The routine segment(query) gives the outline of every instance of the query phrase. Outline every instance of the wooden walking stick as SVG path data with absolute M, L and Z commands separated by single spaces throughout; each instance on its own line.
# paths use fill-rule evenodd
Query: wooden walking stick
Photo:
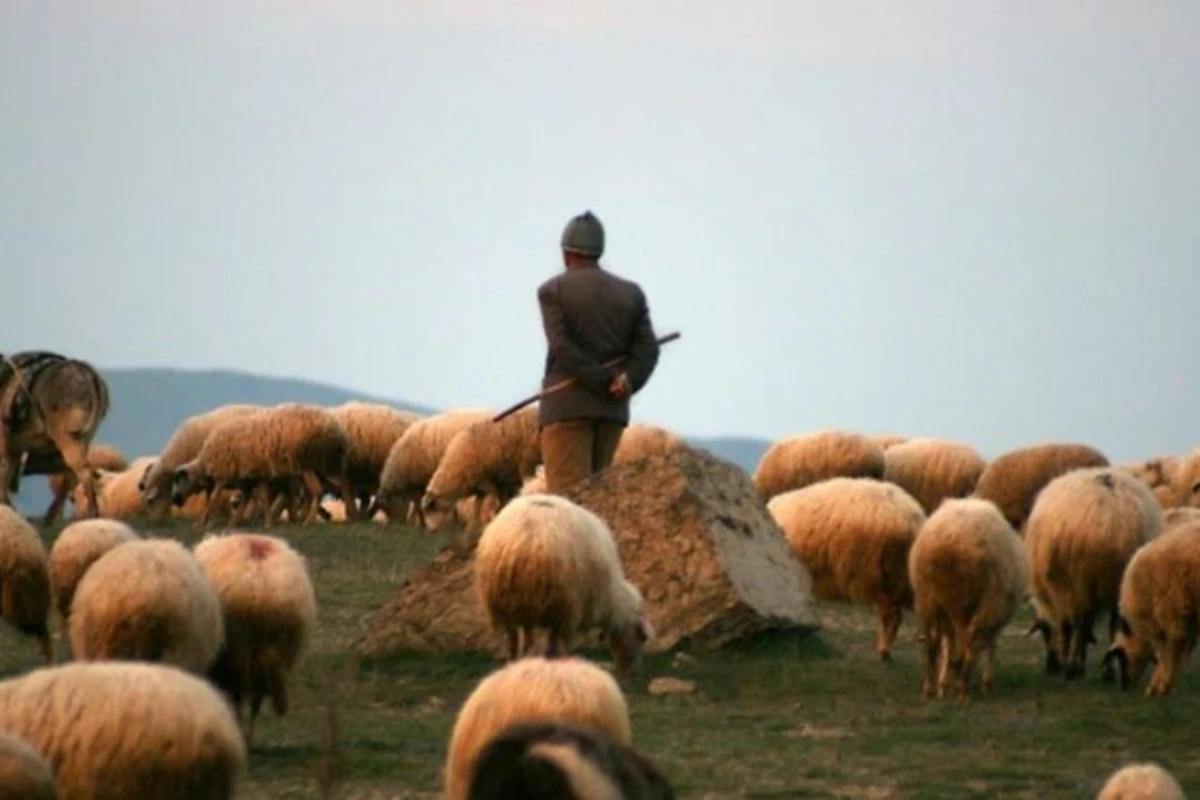
M 566 378 L 522 400 L 493 417 L 492 422 L 498 422 L 548 395 L 561 390 L 575 383 L 575 378 Z M 681 332 L 673 332 L 660 337 L 656 343 L 661 346 L 681 338 Z M 621 356 L 604 363 L 604 367 L 614 367 L 624 362 L 629 356 Z

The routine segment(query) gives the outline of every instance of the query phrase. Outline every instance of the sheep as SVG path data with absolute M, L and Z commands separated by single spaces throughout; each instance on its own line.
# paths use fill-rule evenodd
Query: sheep
M 1177 526 L 1189 523 L 1193 521 L 1200 520 L 1200 507 L 1183 506 L 1168 509 L 1164 511 L 1162 519 L 1164 532 Z
M 883 451 L 860 434 L 836 430 L 825 430 L 786 438 L 774 443 L 761 458 L 753 475 L 753 483 L 761 499 L 765 501 L 785 492 L 799 489 L 834 477 L 883 479 L 885 464 Z
M 534 494 L 543 494 L 547 493 L 547 489 L 544 468 L 539 467 L 533 476 L 525 480 L 520 491 L 520 495 L 523 496 Z
M 368 519 L 367 511 L 371 499 L 378 490 L 381 474 L 391 448 L 409 427 L 423 417 L 412 411 L 403 411 L 384 404 L 350 401 L 328 409 L 345 429 L 349 442 L 347 473 L 353 492 L 359 503 L 357 508 L 347 509 L 349 519 Z
M 971 496 L 994 502 L 1015 530 L 1022 531 L 1039 492 L 1056 477 L 1075 469 L 1102 467 L 1110 466 L 1108 460 L 1101 452 L 1087 445 L 1074 443 L 1049 443 L 1012 450 L 991 461 L 980 476 Z
M 1030 568 L 1023 541 L 992 502 L 977 499 L 948 498 L 930 515 L 918 533 L 908 554 L 908 575 L 912 586 L 914 610 L 921 623 L 926 648 L 921 693 L 927 700 L 935 690 L 935 670 L 937 674 L 936 692 L 939 698 L 945 697 L 955 677 L 960 702 L 969 697 L 972 673 L 981 651 L 985 657 L 981 688 L 986 692 L 993 690 L 996 638 L 1022 604 L 1030 578 Z
M 886 449 L 884 480 L 897 484 L 919 502 L 927 514 L 932 514 L 944 499 L 965 497 L 972 492 L 987 463 L 971 446 L 956 442 L 918 437 Z
M 45 546 L 32 525 L 10 506 L 0 504 L 0 617 L 22 634 L 37 640 L 41 645 L 44 662 L 49 665 L 55 662 L 49 628 L 52 597 L 48 557 Z
M 413 521 L 420 525 L 426 524 L 420 508 L 421 499 L 451 440 L 458 432 L 475 423 L 491 419 L 492 412 L 485 409 L 455 409 L 424 418 L 411 425 L 392 447 L 380 477 L 380 486 L 371 509 L 372 514 L 379 510 L 385 511 L 390 523 Z
M 79 582 L 72 603 L 68 628 L 72 650 L 78 660 L 131 660 L 154 661 L 173 665 L 202 676 L 215 660 L 225 640 L 221 605 L 214 588 L 194 556 L 177 541 L 166 539 L 148 539 L 121 543 L 104 554 L 89 567 Z
M 127 520 L 144 514 L 146 510 L 142 492 L 138 487 L 145 474 L 153 466 L 157 456 L 144 456 L 135 459 L 124 470 L 112 471 L 101 469 L 96 469 L 96 494 L 98 506 L 97 514 L 103 518 Z M 81 517 L 90 515 L 85 494 L 78 485 L 72 493 L 72 503 Z
M 633 745 L 627 702 L 616 680 L 599 666 L 580 658 L 549 659 L 529 656 L 510 663 L 484 677 L 467 698 L 457 717 L 451 734 L 443 776 L 446 800 L 465 800 L 476 761 L 481 751 L 497 736 L 517 723 L 555 722 L 589 728 L 625 747 Z
M 676 792 L 650 760 L 631 747 L 620 745 L 601 733 L 581 727 L 555 722 L 513 724 L 480 751 L 474 763 L 468 793 L 469 800 L 500 800 L 517 797 L 536 797 L 549 800 L 673 800 Z
M 230 800 L 246 768 L 246 747 L 231 711 L 219 693 L 202 679 L 170 666 L 131 662 L 78 662 L 41 669 L 0 682 L 0 729 L 25 739 L 53 765 L 60 798 L 67 800 Z
M 1162 529 L 1162 512 L 1150 489 L 1141 481 L 1115 466 L 1075 469 L 1052 480 L 1039 494 L 1028 517 L 1024 536 L 1031 565 L 1030 592 L 1037 618 L 1029 633 L 1040 632 L 1046 647 L 1046 673 L 1055 674 L 1061 670 L 1068 681 L 1084 675 L 1088 645 L 1095 642 L 1093 627 L 1096 616 L 1108 612 L 1111 632 L 1115 637 L 1118 599 L 1122 574 L 1136 549 L 1157 537 Z
M 285 403 L 222 422 L 212 430 L 195 458 L 181 465 L 175 470 L 172 489 L 173 500 L 178 506 L 196 492 L 204 490 L 210 497 L 228 486 L 253 493 L 267 509 L 266 520 L 270 525 L 292 479 L 301 478 L 308 496 L 307 512 L 303 521 L 307 525 L 317 521 L 319 502 L 325 492 L 323 479 L 335 485 L 348 509 L 355 505 L 346 473 L 348 439 L 341 425 L 331 413 L 317 406 L 294 403 Z M 274 502 L 260 493 L 269 487 L 277 492 Z M 237 524 L 241 516 L 236 511 L 231 524 Z
M 118 545 L 142 538 L 124 522 L 111 519 L 100 518 L 96 519 L 82 519 L 71 523 L 62 530 L 50 549 L 49 560 L 50 581 L 56 606 L 62 621 L 63 639 L 67 638 L 72 604 L 79 582 L 90 567 L 103 555 Z
M 1171 485 L 1180 506 L 1200 506 L 1200 448 L 1196 448 L 1180 461 L 1175 469 Z
M 138 484 L 151 520 L 160 521 L 165 518 L 172 505 L 171 491 L 174 473 L 181 466 L 196 457 L 212 430 L 222 423 L 263 409 L 263 406 L 250 404 L 228 404 L 209 411 L 186 418 L 177 428 L 160 453 L 158 459 L 145 474 Z M 205 503 L 205 510 L 207 514 L 209 503 Z
M 1180 458 L 1168 455 L 1155 457 L 1139 462 L 1127 462 L 1120 465 L 1149 486 L 1164 509 L 1179 507 L 1182 503 L 1176 482 L 1181 466 Z
M 1095 800 L 1187 800 L 1182 788 L 1173 775 L 1158 764 L 1153 762 L 1128 764 L 1112 773 Z
M 480 535 L 475 554 L 475 590 L 494 630 L 506 634 L 508 659 L 519 658 L 532 648 L 537 629 L 548 630 L 548 657 L 569 653 L 574 634 L 598 626 L 607 638 L 619 672 L 628 676 L 637 667 L 643 646 L 653 633 L 643 613 L 643 598 L 639 590 L 625 578 L 615 541 L 607 524 L 593 512 L 556 494 L 520 496 L 501 509 Z
M 1118 633 L 1104 658 L 1104 677 L 1112 681 L 1115 666 L 1124 690 L 1141 679 L 1148 662 L 1152 659 L 1158 663 L 1145 691 L 1146 696 L 1168 695 L 1185 658 L 1195 649 L 1200 628 L 1200 520 L 1175 526 L 1143 546 L 1131 557 L 1121 577 Z
M 53 771 L 47 759 L 22 738 L 11 734 L 0 732 L 0 800 L 56 800 L 59 796 Z
M 52 497 L 52 502 L 45 515 L 46 523 L 57 522 L 67 500 L 75 494 L 74 490 L 80 485 L 74 472 L 69 469 L 59 473 L 48 475 L 47 481 Z M 111 472 L 119 472 L 130 466 L 119 450 L 111 445 L 96 443 L 88 448 L 87 463 L 94 470 L 105 470 Z M 86 492 L 81 489 L 79 494 L 86 498 Z
M 615 450 L 610 467 L 630 463 L 654 456 L 668 455 L 686 447 L 686 442 L 676 434 L 669 430 L 659 426 L 641 423 L 633 423 L 626 426 Z
M 491 494 L 501 507 L 518 494 L 525 479 L 532 476 L 541 461 L 538 413 L 537 407 L 528 407 L 496 423 L 489 419 L 473 423 L 459 431 L 451 438 L 425 489 L 420 508 L 427 528 L 438 530 L 455 503 L 468 496 L 482 498 Z
M 285 715 L 289 705 L 287 678 L 309 647 L 317 625 L 317 602 L 305 559 L 280 538 L 244 533 L 205 536 L 194 548 L 194 555 L 212 583 L 223 609 L 225 642 L 208 673 L 211 681 L 229 695 L 241 721 L 244 698 L 249 698 L 250 710 L 247 743 L 252 739 L 255 721 L 264 697 L 269 696 L 276 714 Z
M 875 479 L 838 477 L 777 495 L 766 504 L 769 512 L 782 531 L 794 555 L 807 568 L 813 580 L 813 596 L 826 601 L 840 600 L 875 605 L 878 611 L 877 651 L 882 661 L 890 661 L 892 648 L 901 623 L 903 609 L 912 607 L 912 591 L 907 572 L 909 548 L 927 517 L 919 503 L 898 486 Z

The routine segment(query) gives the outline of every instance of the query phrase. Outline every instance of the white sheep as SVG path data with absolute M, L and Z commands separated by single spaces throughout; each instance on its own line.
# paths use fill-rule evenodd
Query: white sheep
M 760 497 L 765 501 L 785 492 L 797 490 L 835 477 L 883 479 L 885 464 L 884 453 L 879 447 L 860 434 L 838 430 L 823 430 L 785 438 L 772 444 L 761 458 L 753 475 L 753 482 Z
M 80 580 L 92 564 L 111 549 L 121 544 L 141 538 L 133 529 L 122 521 L 104 518 L 78 520 L 69 524 L 62 530 L 50 549 L 49 558 L 50 579 L 56 606 L 62 621 L 63 641 L 68 639 L 72 602 Z
M 288 709 L 287 678 L 310 645 L 318 622 L 316 597 L 305 559 L 281 538 L 244 533 L 205 536 L 194 548 L 194 555 L 212 583 L 223 609 L 225 642 L 208 673 L 211 680 L 231 697 L 240 720 L 244 701 L 248 699 L 251 707 L 246 741 L 252 740 L 255 721 L 264 698 L 269 696 L 276 714 L 285 715 Z
M 452 730 L 444 771 L 444 788 L 447 800 L 465 800 L 478 755 L 492 741 L 516 723 L 551 721 L 588 727 L 625 746 L 633 744 L 627 702 L 618 684 L 609 673 L 587 660 L 576 658 L 547 659 L 538 657 L 526 657 L 508 664 L 490 674 L 480 681 L 462 706 Z
M 560 496 L 547 494 L 517 497 L 502 509 L 482 532 L 475 552 L 475 580 L 478 597 L 495 631 L 506 634 L 508 658 L 517 658 L 530 650 L 537 630 L 546 629 L 549 635 L 547 655 L 554 656 L 569 652 L 574 634 L 597 626 L 606 634 L 620 673 L 629 675 L 636 667 L 645 643 L 653 633 L 643 613 L 643 595 L 625 577 L 613 535 L 607 524 L 595 513 Z
M 909 548 L 927 517 L 918 502 L 896 485 L 875 479 L 839 477 L 775 495 L 767 504 L 768 511 L 782 530 L 794 555 L 808 570 L 812 578 L 814 596 L 821 600 L 873 604 L 878 610 L 877 652 L 882 660 L 891 661 L 891 649 L 901 624 L 903 610 L 912 606 L 912 591 L 907 572 Z
M 319 504 L 328 481 L 338 492 L 348 508 L 355 503 L 346 474 L 349 442 L 343 427 L 331 413 L 318 406 L 294 403 L 284 403 L 225 421 L 212 429 L 196 457 L 176 469 L 172 491 L 174 503 L 180 505 L 195 492 L 204 491 L 211 497 L 225 488 L 234 488 L 256 498 L 261 505 L 267 506 L 267 525 L 273 521 L 289 488 L 296 479 L 302 481 L 308 497 L 305 525 L 317 522 Z M 235 512 L 234 525 L 241 518 Z M 269 491 L 276 492 L 273 502 Z
M 45 546 L 32 525 L 10 506 L 0 504 L 0 617 L 22 634 L 35 639 L 41 644 L 45 664 L 53 663 L 54 657 L 49 628 L 52 597 L 48 557 Z
M 205 674 L 216 658 L 225 638 L 221 605 L 214 588 L 192 553 L 173 539 L 147 539 L 118 544 L 95 561 L 82 576 L 74 595 L 68 628 L 72 650 L 78 660 L 132 660 L 155 661 L 173 665 L 199 675 Z
M 1097 796 L 1096 800 L 1187 800 L 1181 786 L 1172 774 L 1155 762 L 1144 762 L 1129 764 L 1115 771 L 1106 782 Z
M 515 413 L 498 422 L 487 419 L 471 424 L 456 433 L 451 439 L 428 483 L 421 501 L 421 511 L 427 528 L 438 530 L 459 501 L 467 497 L 494 497 L 498 506 L 502 506 L 518 494 L 525 479 L 532 477 L 541 461 L 538 415 L 537 407 L 530 407 Z
M 60 798 L 98 800 L 230 800 L 246 767 L 246 748 L 231 710 L 217 691 L 204 680 L 173 667 L 135 662 L 74 663 L 44 668 L 0 682 L 0 730 L 24 738 L 53 765 Z
M 944 499 L 965 497 L 972 492 L 987 463 L 974 448 L 959 442 L 927 438 L 915 438 L 890 447 L 884 452 L 885 464 L 884 479 L 899 486 L 919 502 L 927 514 L 932 514 Z
M 1104 659 L 1105 678 L 1111 680 L 1115 664 L 1124 690 L 1140 680 L 1149 661 L 1156 661 L 1156 667 L 1145 692 L 1148 697 L 1169 694 L 1184 661 L 1196 646 L 1197 631 L 1200 627 L 1200 521 L 1178 525 L 1140 547 L 1130 559 L 1121 579 L 1118 632 Z
M 413 521 L 420 525 L 426 524 L 420 506 L 422 497 L 451 441 L 456 434 L 474 423 L 490 420 L 493 413 L 485 408 L 451 410 L 424 418 L 412 424 L 392 447 L 380 477 L 380 487 L 369 513 L 384 510 L 391 524 Z
M 989 463 L 977 481 L 972 496 L 994 502 L 1015 530 L 1022 531 L 1040 491 L 1055 478 L 1076 469 L 1105 467 L 1109 465 L 1107 458 L 1097 449 L 1085 444 L 1055 442 L 1019 448 L 1002 454 Z
M 1135 551 L 1162 531 L 1162 510 L 1148 487 L 1140 480 L 1115 466 L 1075 469 L 1052 480 L 1038 495 L 1026 523 L 1024 535 L 1031 566 L 1030 591 L 1037 618 L 1033 629 L 1040 630 L 1047 648 L 1046 672 L 1054 674 L 1062 669 L 1065 679 L 1074 679 L 1084 675 L 1088 645 L 1095 642 L 1093 628 L 1097 615 L 1108 613 L 1111 631 L 1115 636 L 1118 598 L 1122 574 Z
M 347 461 L 347 474 L 359 507 L 347 509 L 347 519 L 366 519 L 371 499 L 378 490 L 381 474 L 391 449 L 407 429 L 423 416 L 414 412 L 397 409 L 385 404 L 350 401 L 328 409 L 344 428 L 349 440 L 349 449 Z
M 1021 605 L 1030 579 L 1030 567 L 1022 540 L 993 503 L 984 500 L 951 498 L 942 501 L 917 534 L 908 556 L 908 575 L 912 586 L 914 611 L 921 624 L 925 648 L 922 695 L 926 699 L 935 692 L 943 699 L 955 680 L 960 701 L 968 698 L 973 670 L 981 654 L 985 657 L 982 681 L 983 691 L 993 690 L 996 638 Z
M 141 516 L 147 512 L 143 494 L 139 487 L 145 475 L 157 460 L 157 456 L 143 456 L 135 459 L 119 472 L 95 468 L 95 485 L 99 516 L 109 519 L 126 520 Z M 78 484 L 72 492 L 71 499 L 78 516 L 89 516 L 91 512 L 87 504 L 86 493 Z
M 145 506 L 152 520 L 163 520 L 172 506 L 172 486 L 175 470 L 196 457 L 208 436 L 214 428 L 223 422 L 261 410 L 264 406 L 248 404 L 229 404 L 188 418 L 181 422 L 154 462 L 139 482 Z

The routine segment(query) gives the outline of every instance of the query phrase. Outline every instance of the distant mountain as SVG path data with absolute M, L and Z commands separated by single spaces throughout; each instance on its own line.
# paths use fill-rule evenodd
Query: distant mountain
M 398 408 L 424 414 L 436 413 L 437 409 L 408 402 L 373 396 L 334 386 L 303 380 L 271 377 L 230 370 L 182 370 L 159 368 L 112 368 L 102 370 L 110 388 L 111 409 L 95 440 L 114 445 L 129 458 L 159 452 L 181 421 L 187 417 L 227 403 L 273 404 L 292 401 L 325 405 L 335 405 L 352 400 L 386 403 Z M 732 437 L 705 439 L 688 437 L 690 442 L 751 471 L 769 443 L 762 440 Z M 16 504 L 24 513 L 42 513 L 50 501 L 45 479 L 33 476 L 24 482 Z

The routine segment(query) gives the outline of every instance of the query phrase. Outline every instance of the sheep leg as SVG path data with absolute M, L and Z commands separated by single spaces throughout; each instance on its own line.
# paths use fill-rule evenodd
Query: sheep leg
M 352 521 L 358 518 L 358 514 L 355 494 L 348 478 L 344 475 L 336 475 L 330 477 L 330 482 L 338 491 L 343 501 L 345 508 L 347 521 Z
M 954 644 L 952 632 L 945 625 L 939 633 L 939 662 L 937 696 L 939 700 L 944 699 L 949 688 L 952 678 L 954 650 Z
M 922 668 L 921 699 L 928 700 L 934 695 L 936 688 L 937 673 L 940 665 L 941 635 L 937 624 L 923 626 L 924 638 L 924 661 Z
M 1094 636 L 1094 613 L 1087 613 L 1076 619 L 1071 632 L 1066 671 L 1064 675 L 1067 680 L 1082 678 L 1086 670 L 1086 658 L 1088 643 Z
M 1147 696 L 1163 696 L 1170 693 L 1176 676 L 1186 655 L 1186 645 L 1182 640 L 1172 639 L 1167 642 L 1146 693 Z
M 995 674 L 995 658 L 996 642 L 994 637 L 985 645 L 984 652 L 985 657 L 981 681 L 981 688 L 983 692 L 990 693 L 994 690 Z
M 212 486 L 208 491 L 208 496 L 204 511 L 197 527 L 204 528 L 208 526 L 212 518 L 217 497 L 225 488 L 225 483 L 219 480 L 215 480 Z
M 877 650 L 881 660 L 885 662 L 891 662 L 891 650 L 897 635 L 902 619 L 902 613 L 900 608 L 886 601 L 878 603 L 878 616 Z
M 303 524 L 308 525 L 315 524 L 318 520 L 318 509 L 320 501 L 324 494 L 324 489 L 320 479 L 315 472 L 306 469 L 301 476 L 308 496 L 307 501 L 307 508 L 304 519 Z

